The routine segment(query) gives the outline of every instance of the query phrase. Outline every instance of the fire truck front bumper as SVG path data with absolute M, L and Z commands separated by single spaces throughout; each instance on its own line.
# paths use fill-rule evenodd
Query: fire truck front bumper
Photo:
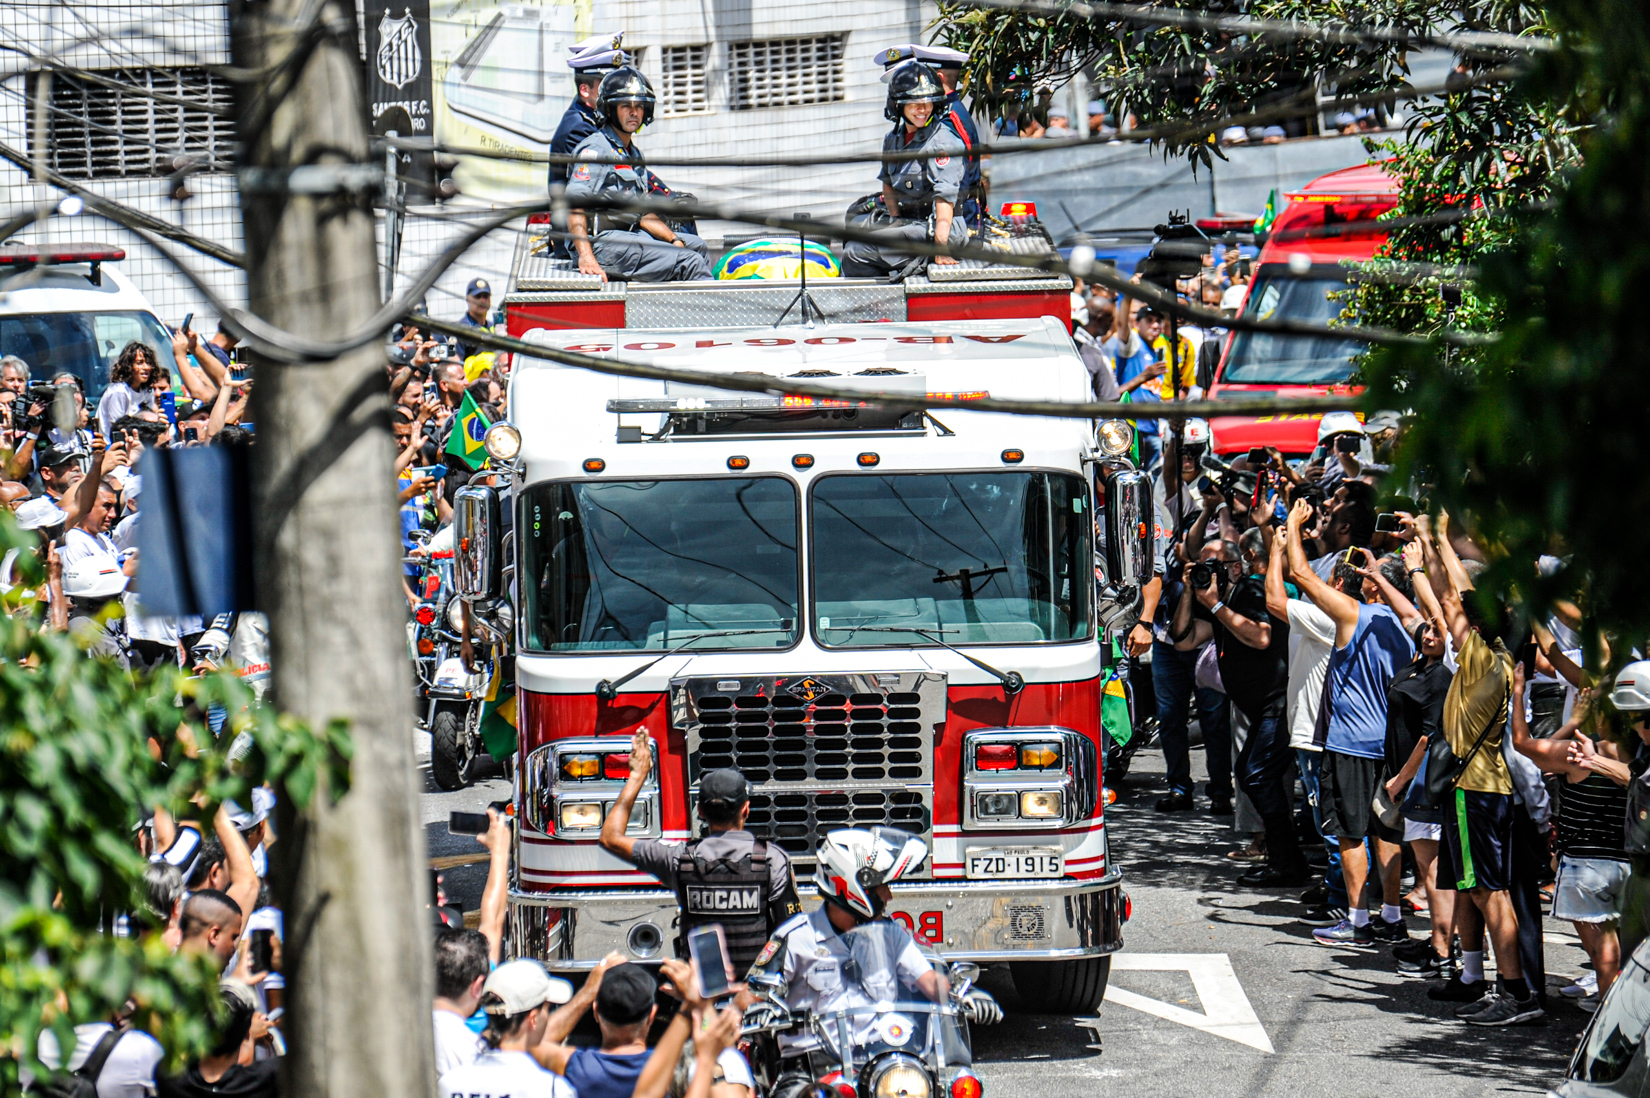
M 1106 955 L 1122 948 L 1122 927 L 1129 915 L 1129 901 L 1122 889 L 1122 874 L 1114 870 L 1099 881 L 919 881 L 894 884 L 893 917 L 908 926 L 918 939 L 951 959 L 986 963 L 1017 960 L 1054 960 Z M 615 950 L 634 962 L 647 963 L 675 956 L 674 942 L 678 932 L 676 895 L 662 889 L 594 889 L 547 892 L 510 891 L 508 954 L 537 958 L 553 971 L 576 972 L 593 968 L 604 955 Z M 817 896 L 804 896 L 805 907 L 817 907 Z

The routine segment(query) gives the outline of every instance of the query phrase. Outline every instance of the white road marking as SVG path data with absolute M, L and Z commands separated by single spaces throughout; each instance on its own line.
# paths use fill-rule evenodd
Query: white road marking
M 1108 984 L 1105 995 L 1107 1001 L 1224 1038 L 1272 1054 L 1275 1050 L 1240 984 L 1227 954 L 1177 954 L 1122 953 L 1113 955 L 1111 971 L 1187 971 L 1205 1011 L 1200 1013 Z

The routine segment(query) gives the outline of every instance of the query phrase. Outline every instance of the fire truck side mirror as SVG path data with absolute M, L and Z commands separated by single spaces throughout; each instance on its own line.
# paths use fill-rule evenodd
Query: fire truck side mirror
M 1152 579 L 1154 568 L 1155 519 L 1151 477 L 1141 470 L 1129 469 L 1116 471 L 1107 477 L 1106 491 L 1107 551 L 1107 578 L 1115 587 L 1131 586 L 1139 591 Z
M 459 596 L 467 600 L 486 600 L 498 597 L 501 585 L 502 531 L 500 498 L 496 489 L 484 486 L 469 486 L 456 491 L 453 502 L 454 544 L 460 548 L 455 555 L 455 579 Z

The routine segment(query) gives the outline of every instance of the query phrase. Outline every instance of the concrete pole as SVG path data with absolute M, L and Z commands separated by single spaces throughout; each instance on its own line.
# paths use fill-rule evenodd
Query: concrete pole
M 415 778 L 411 682 L 406 657 L 383 343 L 375 340 L 341 358 L 299 366 L 257 362 L 254 394 L 256 562 L 259 606 L 269 615 L 274 703 L 314 723 L 347 717 L 355 743 L 352 789 L 336 807 L 323 795 L 300 815 L 282 798 L 279 841 L 272 849 L 274 891 L 285 912 L 284 972 L 287 1008 L 284 1094 L 318 1098 L 434 1095 L 429 889 Z M 238 85 L 244 217 L 250 309 L 282 329 L 320 339 L 338 339 L 368 319 L 380 303 L 373 212 L 365 193 L 290 194 L 278 180 L 293 165 L 371 164 L 354 2 L 324 0 L 315 24 L 327 29 L 305 58 L 307 0 L 238 0 L 229 7 L 234 63 L 261 78 Z M 279 69 L 290 53 L 302 62 Z

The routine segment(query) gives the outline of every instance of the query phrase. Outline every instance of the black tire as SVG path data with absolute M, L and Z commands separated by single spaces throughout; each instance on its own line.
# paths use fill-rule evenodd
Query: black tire
M 1052 962 L 1014 961 L 1010 966 L 1016 990 L 1025 1009 L 1031 1013 L 1082 1014 L 1096 1009 L 1103 998 L 1109 979 L 1111 956 L 1107 956 Z
M 433 779 L 441 790 L 449 792 L 464 788 L 469 782 L 474 761 L 470 753 L 466 735 L 464 706 L 444 705 L 437 706 L 430 728 L 432 740 L 431 769 Z

